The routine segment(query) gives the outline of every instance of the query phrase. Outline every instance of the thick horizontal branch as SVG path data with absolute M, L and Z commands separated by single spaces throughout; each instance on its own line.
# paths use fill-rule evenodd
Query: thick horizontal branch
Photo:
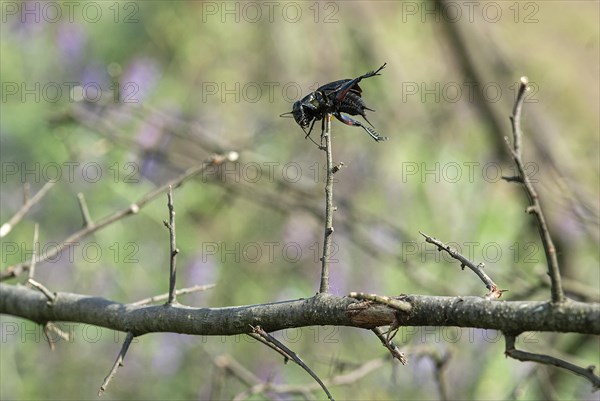
M 290 328 L 320 325 L 350 326 L 369 329 L 394 324 L 402 326 L 451 326 L 501 330 L 506 333 L 517 334 L 527 331 L 570 332 L 600 335 L 600 304 L 570 301 L 557 305 L 546 302 L 533 301 L 505 302 L 488 300 L 478 297 L 446 297 L 415 295 L 403 295 L 402 300 L 409 303 L 412 307 L 409 312 L 400 311 L 381 304 L 325 294 L 320 294 L 311 298 L 256 305 L 216 308 L 196 308 L 181 306 L 140 306 L 119 303 L 102 298 L 69 293 L 56 293 L 55 301 L 49 305 L 46 297 L 38 291 L 21 286 L 0 284 L 0 313 L 21 317 L 41 324 L 50 321 L 63 321 L 85 323 L 139 335 L 155 332 L 171 332 L 198 335 L 232 335 L 252 332 L 251 326 L 260 326 L 268 332 Z

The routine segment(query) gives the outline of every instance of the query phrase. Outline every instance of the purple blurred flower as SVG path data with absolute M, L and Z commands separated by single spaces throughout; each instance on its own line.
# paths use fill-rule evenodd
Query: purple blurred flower
M 58 48 L 61 54 L 65 59 L 65 64 L 74 63 L 78 62 L 81 59 L 83 51 L 87 42 L 87 35 L 85 29 L 80 24 L 74 23 L 63 23 L 58 28 L 56 40 Z
M 130 100 L 140 102 L 147 97 L 155 86 L 160 73 L 160 69 L 157 64 L 153 59 L 145 57 L 139 57 L 130 64 L 122 76 L 121 87 L 128 88 L 128 91 L 135 91 L 135 93 L 131 92 L 127 94 L 130 95 Z

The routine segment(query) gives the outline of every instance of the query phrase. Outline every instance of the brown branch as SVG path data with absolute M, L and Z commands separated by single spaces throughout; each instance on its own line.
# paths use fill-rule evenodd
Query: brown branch
M 521 130 L 521 112 L 523 103 L 525 98 L 525 94 L 528 89 L 528 81 L 527 77 L 522 77 L 517 97 L 510 118 L 513 135 L 513 143 L 511 148 L 508 138 L 505 137 L 506 142 L 517 169 L 522 186 L 530 201 L 530 206 L 526 208 L 527 213 L 535 215 L 538 228 L 545 252 L 548 266 L 548 272 L 551 282 L 551 298 L 553 303 L 561 303 L 565 301 L 565 298 L 561 282 L 561 278 L 556 249 L 551 237 L 547 224 L 545 216 L 542 210 L 538 195 L 530 179 L 525 170 L 522 159 L 521 146 L 522 131 Z
M 5 237 L 20 221 L 32 207 L 41 201 L 41 200 L 52 187 L 56 183 L 53 181 L 47 181 L 44 185 L 31 199 L 26 195 L 26 200 L 24 204 L 18 212 L 10 218 L 8 222 L 4 223 L 0 228 L 0 238 Z
M 126 338 L 120 351 L 109 373 L 105 378 L 103 383 L 99 389 L 98 396 L 102 395 L 106 389 L 109 383 L 115 375 L 119 367 L 123 366 L 123 360 L 134 337 L 134 333 L 128 332 Z
M 548 355 L 532 353 L 518 350 L 515 347 L 516 336 L 514 335 L 505 334 L 505 355 L 520 361 L 530 361 L 559 367 L 567 370 L 575 374 L 583 377 L 590 381 L 593 386 L 594 391 L 600 389 L 600 377 L 594 374 L 595 366 L 588 366 L 587 368 L 583 368 L 568 362 Z
M 39 262 L 54 258 L 65 249 L 75 244 L 80 240 L 97 231 L 105 227 L 130 215 L 136 214 L 147 204 L 168 190 L 171 185 L 175 189 L 191 178 L 205 171 L 207 167 L 220 165 L 228 161 L 233 161 L 237 160 L 238 154 L 235 152 L 230 152 L 225 155 L 213 155 L 210 159 L 199 165 L 190 168 L 180 175 L 159 187 L 151 191 L 134 203 L 128 207 L 103 218 L 90 227 L 86 227 L 70 236 L 51 250 L 51 251 L 44 253 L 44 257 L 37 260 Z M 31 261 L 29 261 L 11 266 L 0 273 L 0 282 L 18 276 L 24 271 L 29 269 Z
M 490 291 L 486 296 L 487 298 L 491 299 L 500 298 L 503 292 L 509 291 L 499 289 L 498 287 L 494 282 L 482 269 L 486 266 L 482 263 L 476 264 L 468 259 L 457 251 L 453 249 L 448 245 L 420 231 L 418 232 L 425 238 L 426 242 L 431 243 L 437 246 L 439 251 L 444 250 L 453 258 L 459 261 L 463 270 L 465 266 L 472 270 L 481 280 Z
M 253 329 L 254 333 L 259 335 L 268 342 L 273 344 L 287 355 L 289 360 L 290 358 L 292 360 L 301 367 L 318 383 L 326 394 L 329 400 L 334 401 L 334 399 L 329 391 L 325 385 L 317 375 L 302 360 L 299 356 L 282 343 L 266 332 L 259 326 L 255 326 Z
M 200 291 L 204 291 L 215 287 L 215 284 L 209 284 L 207 285 L 198 285 L 191 287 L 180 289 L 176 291 L 176 295 L 178 296 Z M 139 305 L 139 306 L 157 302 L 167 300 L 169 296 L 169 293 L 165 293 L 160 295 L 154 296 L 137 301 L 130 305 Z
M 327 293 L 329 290 L 329 272 L 332 235 L 334 231 L 333 224 L 333 214 L 334 210 L 333 201 L 333 164 L 332 155 L 331 132 L 331 115 L 327 114 L 324 118 L 325 122 L 325 129 L 322 135 L 321 140 L 325 139 L 325 146 L 323 149 L 326 153 L 326 174 L 325 199 L 326 203 L 325 214 L 325 223 L 322 261 L 321 279 L 319 293 Z
M 169 231 L 170 241 L 170 263 L 169 286 L 169 292 L 167 304 L 169 305 L 176 302 L 176 293 L 175 289 L 176 285 L 176 257 L 179 251 L 176 246 L 175 217 L 173 201 L 172 187 L 169 185 L 168 195 L 168 200 L 167 204 L 169 212 L 169 221 L 164 220 L 164 224 Z

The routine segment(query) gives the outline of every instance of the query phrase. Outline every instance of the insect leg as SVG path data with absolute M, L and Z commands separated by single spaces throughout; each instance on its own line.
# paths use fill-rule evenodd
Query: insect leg
M 376 141 L 381 141 L 386 140 L 389 138 L 381 136 L 373 129 L 364 125 L 359 121 L 353 119 L 345 115 L 338 113 L 334 113 L 334 115 L 338 120 L 347 125 L 352 126 L 357 126 L 362 128 Z

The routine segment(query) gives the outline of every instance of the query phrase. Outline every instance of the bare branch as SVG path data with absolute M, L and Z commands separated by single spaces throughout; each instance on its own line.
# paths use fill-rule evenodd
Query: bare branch
M 550 234 L 547 224 L 545 216 L 542 210 L 538 195 L 530 179 L 525 170 L 522 158 L 521 145 L 522 135 L 520 123 L 521 121 L 521 109 L 525 98 L 525 94 L 528 89 L 528 81 L 527 77 L 522 77 L 517 97 L 510 118 L 513 135 L 513 143 L 511 148 L 508 138 L 505 139 L 517 169 L 521 184 L 530 201 L 530 206 L 526 208 L 527 213 L 535 215 L 538 228 L 545 252 L 548 266 L 548 272 L 551 282 L 551 298 L 553 303 L 561 303 L 565 301 L 565 298 L 561 282 L 561 278 L 556 249 Z M 510 181 L 519 181 L 512 178 Z
M 115 375 L 119 367 L 123 366 L 123 360 L 134 337 L 134 333 L 128 332 L 122 347 L 115 361 L 111 370 L 104 380 L 103 384 L 102 384 L 98 393 L 98 397 L 102 395 L 106 389 L 109 383 Z
M 505 349 L 505 355 L 520 361 L 530 361 L 559 367 L 567 370 L 577 375 L 584 377 L 592 383 L 594 391 L 600 389 L 600 377 L 594 374 L 595 366 L 588 366 L 587 368 L 583 368 L 560 359 L 548 355 L 532 353 L 518 350 L 515 347 L 516 336 L 505 334 L 505 340 L 506 344 Z
M 46 306 L 47 298 L 37 291 L 21 286 L 0 284 L 0 313 L 21 317 L 35 322 L 58 321 L 86 323 L 139 335 L 154 332 L 175 332 L 183 334 L 208 335 L 225 335 L 244 334 L 251 331 L 249 325 L 259 325 L 268 332 L 290 328 L 323 325 L 349 326 L 369 329 L 391 325 L 398 321 L 398 310 L 382 304 L 355 300 L 351 298 L 322 294 L 309 298 L 257 305 L 249 305 L 214 308 L 199 308 L 176 306 L 166 308 L 161 305 L 143 306 L 119 303 L 102 298 L 69 293 L 58 292 L 51 309 Z M 477 297 L 451 297 L 416 295 L 406 295 L 402 298 L 413 306 L 409 312 L 403 312 L 402 326 L 449 326 L 494 329 L 509 333 L 530 331 L 573 332 L 585 334 L 600 334 L 600 304 L 569 301 L 556 308 L 550 302 L 530 301 L 513 301 L 499 302 Z
M 5 237 L 18 223 L 34 205 L 41 201 L 41 200 L 52 187 L 56 183 L 53 181 L 47 181 L 44 185 L 31 199 L 26 195 L 26 200 L 24 204 L 18 212 L 10 218 L 8 222 L 4 223 L 0 228 L 0 238 Z
M 175 290 L 176 284 L 176 257 L 179 252 L 176 246 L 175 216 L 173 201 L 172 187 L 169 185 L 168 198 L 168 202 L 167 204 L 169 212 L 169 221 L 164 221 L 165 226 L 168 227 L 170 239 L 170 264 L 169 287 L 169 294 L 167 304 L 172 304 L 176 302 L 176 294 Z
M 325 193 L 326 199 L 325 220 L 325 224 L 322 261 L 322 265 L 320 287 L 319 293 L 327 293 L 329 290 L 329 273 L 332 236 L 334 231 L 333 224 L 333 214 L 334 210 L 333 201 L 333 178 L 334 170 L 332 156 L 331 133 L 331 115 L 327 114 L 324 119 L 325 123 L 325 128 L 321 140 L 325 139 L 325 145 L 324 149 L 326 153 L 326 180 Z
M 490 277 L 483 271 L 484 264 L 480 263 L 476 265 L 471 261 L 445 243 L 419 231 L 419 232 L 426 240 L 426 242 L 431 243 L 437 246 L 439 251 L 444 250 L 453 258 L 457 260 L 461 263 L 461 268 L 468 267 L 476 274 L 490 291 L 485 297 L 492 299 L 501 297 L 502 293 L 509 290 L 500 290 Z

